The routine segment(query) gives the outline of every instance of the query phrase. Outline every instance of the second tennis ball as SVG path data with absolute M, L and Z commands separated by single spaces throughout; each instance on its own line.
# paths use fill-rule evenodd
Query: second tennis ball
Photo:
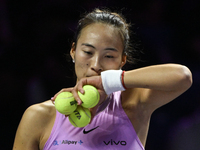
M 85 85 L 84 87 L 83 85 L 83 88 L 85 92 L 84 94 L 83 94 L 79 92 L 78 93 L 79 96 L 82 101 L 82 106 L 86 108 L 91 108 L 97 105 L 99 101 L 100 97 L 98 90 L 93 86 L 89 85 Z
M 57 111 L 63 114 L 68 115 L 75 111 L 77 107 L 77 103 L 74 98 L 72 93 L 70 92 L 63 92 L 61 93 L 56 97 L 55 102 L 55 107 Z
M 72 125 L 76 127 L 83 127 L 87 125 L 87 123 L 88 125 L 91 119 L 91 114 L 88 108 L 85 108 L 79 105 L 78 105 L 76 110 L 72 113 L 69 115 L 69 120 Z

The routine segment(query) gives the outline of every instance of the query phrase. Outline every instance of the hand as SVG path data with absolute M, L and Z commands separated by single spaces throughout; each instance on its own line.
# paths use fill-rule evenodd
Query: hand
M 83 86 L 86 85 L 92 85 L 97 88 L 98 91 L 100 95 L 100 99 L 99 103 L 101 103 L 105 100 L 106 96 L 106 94 L 103 87 L 102 82 L 101 76 L 93 76 L 91 77 L 83 78 L 79 81 L 77 83 L 75 87 L 73 88 L 72 93 L 73 94 L 75 99 L 77 100 L 78 104 L 81 104 L 82 102 L 79 97 L 78 95 L 78 91 L 83 94 L 84 94 L 85 90 L 84 92 Z
M 100 95 L 100 99 L 98 105 L 90 109 L 91 114 L 92 118 L 91 116 L 91 122 L 96 113 L 96 111 L 99 105 L 105 100 L 107 96 L 103 88 L 101 76 L 93 76 L 91 77 L 83 78 L 79 81 L 77 83 L 74 87 L 69 88 L 65 88 L 61 90 L 51 98 L 52 102 L 54 103 L 55 100 L 58 94 L 60 94 L 62 92 L 70 92 L 72 93 L 74 97 L 77 102 L 78 105 L 81 105 L 82 103 L 82 102 L 79 96 L 78 95 L 78 91 L 82 93 L 83 95 L 85 91 L 84 92 L 83 86 L 86 85 L 92 85 L 97 88 L 98 91 Z

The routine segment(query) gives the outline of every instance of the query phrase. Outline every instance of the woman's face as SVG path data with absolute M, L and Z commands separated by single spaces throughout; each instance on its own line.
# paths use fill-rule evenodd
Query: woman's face
M 82 29 L 81 34 L 77 42 L 77 45 L 75 50 L 73 45 L 70 53 L 72 57 L 75 61 L 75 70 L 77 77 L 78 82 L 81 78 L 100 75 L 101 72 L 107 70 L 117 70 L 121 68 L 126 62 L 126 56 L 122 54 L 123 50 L 123 45 L 121 37 L 119 31 L 113 27 L 112 26 L 99 23 L 96 23 L 89 25 Z

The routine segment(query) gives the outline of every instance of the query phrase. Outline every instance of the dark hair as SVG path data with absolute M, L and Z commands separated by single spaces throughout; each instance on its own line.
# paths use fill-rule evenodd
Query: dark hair
M 124 42 L 124 48 L 123 52 L 126 56 L 127 54 L 127 62 L 131 63 L 135 63 L 136 58 L 132 58 L 135 53 L 137 44 L 135 42 L 133 46 L 131 46 L 130 37 L 130 27 L 131 25 L 127 23 L 126 22 L 125 18 L 121 14 L 109 11 L 110 10 L 105 10 L 95 9 L 95 10 L 87 14 L 81 19 L 79 20 L 76 32 L 74 38 L 73 42 L 75 42 L 75 47 L 76 49 L 76 45 L 81 33 L 82 29 L 91 24 L 96 23 L 102 23 L 110 25 L 118 29 L 121 35 L 121 37 Z

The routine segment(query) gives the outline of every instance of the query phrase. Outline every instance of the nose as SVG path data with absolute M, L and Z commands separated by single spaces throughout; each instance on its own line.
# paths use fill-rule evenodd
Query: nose
M 91 64 L 91 70 L 95 72 L 99 75 L 100 75 L 100 74 L 103 70 L 102 66 L 101 65 L 100 60 L 98 56 L 97 56 L 93 58 Z

